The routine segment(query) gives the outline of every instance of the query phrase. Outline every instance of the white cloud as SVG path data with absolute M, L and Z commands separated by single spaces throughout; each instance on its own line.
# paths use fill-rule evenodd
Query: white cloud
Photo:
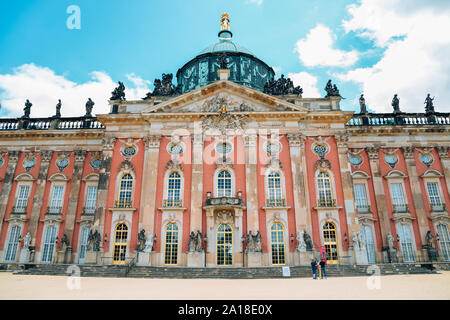
M 425 1 L 415 0 L 416 6 L 410 4 L 406 7 L 405 2 L 396 0 L 363 0 L 360 5 L 352 5 L 347 7 L 352 19 L 343 22 L 343 26 L 348 32 L 353 31 L 364 37 L 374 40 L 375 44 L 386 49 L 382 58 L 373 67 L 359 68 L 335 76 L 344 81 L 351 81 L 361 84 L 361 88 L 365 95 L 368 107 L 379 112 L 392 112 L 391 100 L 394 94 L 398 94 L 400 98 L 400 107 L 402 111 L 411 112 L 424 112 L 424 100 L 427 93 L 436 96 L 435 105 L 437 111 L 448 112 L 449 108 L 446 103 L 450 98 L 450 59 L 450 33 L 443 30 L 450 30 L 450 17 L 449 12 L 450 6 L 441 4 L 439 11 L 431 4 Z
M 22 116 L 25 100 L 29 99 L 32 104 L 31 113 L 31 117 L 48 117 L 55 114 L 55 106 L 60 98 L 62 101 L 61 113 L 63 117 L 72 116 L 80 116 L 85 114 L 85 103 L 89 97 L 95 102 L 93 109 L 93 114 L 107 113 L 110 111 L 107 100 L 111 97 L 111 93 L 117 85 L 106 72 L 96 71 L 90 73 L 91 80 L 83 83 L 78 83 L 68 80 L 64 76 L 58 75 L 52 70 L 46 67 L 41 67 L 34 64 L 24 64 L 14 69 L 11 74 L 0 74 L 0 99 L 3 111 L 7 110 L 7 116 L 12 117 Z M 136 88 L 126 88 L 126 99 L 140 99 L 149 91 L 146 86 L 149 82 L 138 77 L 133 74 L 127 75 L 130 81 L 136 85 Z
M 306 72 L 302 72 L 298 73 L 289 73 L 288 76 L 293 82 L 295 87 L 299 85 L 303 88 L 303 92 L 302 96 L 310 98 L 315 97 L 321 97 L 320 93 L 317 87 L 317 83 L 318 81 L 317 77 L 314 76 Z
M 294 51 L 298 53 L 300 59 L 304 65 L 309 67 L 320 66 L 326 66 L 347 67 L 353 65 L 358 59 L 358 52 L 354 50 L 348 52 L 333 48 L 336 37 L 328 27 L 318 24 L 315 28 L 311 29 L 305 38 L 297 41 Z

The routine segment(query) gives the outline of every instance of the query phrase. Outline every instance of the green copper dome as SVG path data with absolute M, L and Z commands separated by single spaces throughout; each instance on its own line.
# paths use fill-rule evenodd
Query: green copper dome
M 188 62 L 181 68 L 177 71 L 177 82 L 181 89 L 181 93 L 185 93 L 199 88 L 219 80 L 217 70 L 220 69 L 220 56 L 225 54 L 227 58 L 227 67 L 230 71 L 230 75 L 229 80 L 260 91 L 263 91 L 265 83 L 273 80 L 275 73 L 272 68 L 252 54 L 249 50 L 237 44 L 232 41 L 232 33 L 229 29 L 229 19 L 225 13 L 222 17 L 222 30 L 218 33 L 219 42 L 211 45 L 202 51 L 193 59 Z

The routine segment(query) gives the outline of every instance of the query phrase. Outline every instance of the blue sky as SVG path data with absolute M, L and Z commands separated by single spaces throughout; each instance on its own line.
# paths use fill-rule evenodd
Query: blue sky
M 93 96 L 98 114 L 106 108 L 106 100 L 115 85 L 111 82 L 123 81 L 129 91 L 127 97 L 138 97 L 154 86 L 149 84 L 163 73 L 176 73 L 181 66 L 210 44 L 217 41 L 220 13 L 230 13 L 233 41 L 240 44 L 281 73 L 288 74 L 305 89 L 304 97 L 324 95 L 324 87 L 328 78 L 337 84 L 344 99 L 340 106 L 345 110 L 359 110 L 357 99 L 363 90 L 370 109 L 380 112 L 391 111 L 390 102 L 394 93 L 398 93 L 406 111 L 421 111 L 426 93 L 438 96 L 436 102 L 441 102 L 440 111 L 450 111 L 448 105 L 443 104 L 449 91 L 449 76 L 441 76 L 435 84 L 426 80 L 433 77 L 434 70 L 445 70 L 450 64 L 434 52 L 428 51 L 425 40 L 433 29 L 418 33 L 421 19 L 433 18 L 437 27 L 448 26 L 448 5 L 443 1 L 436 1 L 435 5 L 426 1 L 410 0 L 423 7 L 421 12 L 398 1 L 344 0 L 335 1 L 313 0 L 270 0 L 186 1 L 172 0 L 164 1 L 146 0 L 119 1 L 115 0 L 55 1 L 5 1 L 0 14 L 0 101 L 2 105 L 0 116 L 16 116 L 22 113 L 24 98 L 28 96 L 33 103 L 32 116 L 50 116 L 59 97 L 63 100 L 63 116 L 75 114 L 78 107 L 82 113 L 88 95 Z M 70 15 L 66 11 L 70 5 L 78 5 L 81 13 L 81 29 L 67 29 L 66 22 Z M 429 40 L 443 50 L 449 50 L 450 38 L 446 35 Z M 423 62 L 424 66 L 417 66 L 417 57 Z M 410 48 L 420 51 L 411 56 Z

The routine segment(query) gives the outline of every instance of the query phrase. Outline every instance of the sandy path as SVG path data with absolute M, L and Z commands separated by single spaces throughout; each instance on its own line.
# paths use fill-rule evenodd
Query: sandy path
M 45 276 L 13 275 L 8 272 L 0 272 L 0 299 L 162 299 L 166 300 L 177 299 L 207 300 L 214 299 L 224 300 L 235 299 L 341 299 L 450 299 L 450 271 L 445 271 L 440 274 L 424 275 L 397 275 L 380 277 L 380 289 L 368 289 L 367 284 L 368 277 L 330 278 L 326 280 L 317 280 L 301 278 L 291 279 L 237 280 L 205 279 L 162 279 L 108 278 L 81 278 L 81 288 L 73 290 L 68 289 L 67 282 L 73 280 L 65 276 Z

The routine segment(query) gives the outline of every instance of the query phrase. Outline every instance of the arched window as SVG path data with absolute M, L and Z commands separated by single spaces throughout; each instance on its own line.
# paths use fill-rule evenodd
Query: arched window
M 119 198 L 116 207 L 121 208 L 131 208 L 132 204 L 132 196 L 133 182 L 133 178 L 131 174 L 124 174 L 121 179 L 120 181 Z
M 366 249 L 368 259 L 368 263 L 375 263 L 375 251 L 373 237 L 372 233 L 372 229 L 370 226 L 364 225 L 366 226 L 362 226 L 362 230 L 361 230 Z
M 324 244 L 326 252 L 326 257 L 328 261 L 328 263 L 333 264 L 337 264 L 338 262 L 338 248 L 337 243 L 336 228 L 334 224 L 330 222 L 324 223 L 323 232 Z
M 267 178 L 268 197 L 266 206 L 271 207 L 278 206 L 282 206 L 284 205 L 284 201 L 282 197 L 281 177 L 280 173 L 276 171 L 271 171 L 273 172 L 270 172 Z
M 231 173 L 227 170 L 223 170 L 219 172 L 217 179 L 218 179 L 217 184 L 217 196 L 220 197 L 231 197 L 232 195 L 232 178 Z
M 439 242 L 440 248 L 442 252 L 443 258 L 446 261 L 450 261 L 450 238 L 448 229 L 447 225 L 443 224 L 439 224 L 437 227 L 437 233 L 439 236 Z
M 409 225 L 398 225 L 398 235 L 400 239 L 400 245 L 404 263 L 405 262 L 414 262 L 415 260 L 413 245 L 411 237 L 410 229 Z
M 232 250 L 233 242 L 233 238 L 232 229 L 229 224 L 220 224 L 217 229 L 217 242 L 216 240 L 217 246 L 216 248 L 217 252 L 217 265 L 232 265 L 232 261 L 233 249 Z
M 165 205 L 167 207 L 180 207 L 181 205 L 181 175 L 177 172 L 173 172 L 169 175 L 168 179 L 167 190 L 167 199 Z
M 15 225 L 11 228 L 9 237 L 5 259 L 5 261 L 10 262 L 14 262 L 16 259 L 16 254 L 17 250 L 20 240 L 20 233 L 21 229 L 20 226 Z
M 284 233 L 284 229 L 281 223 L 273 223 L 271 227 L 271 236 L 272 258 L 272 264 L 275 265 L 284 265 L 285 263 L 285 252 Z
M 126 257 L 127 243 L 128 227 L 123 223 L 116 225 L 114 241 L 113 262 L 113 264 L 124 264 L 125 262 Z
M 318 202 L 318 206 L 323 207 L 332 207 L 336 206 L 335 201 L 332 196 L 331 185 L 331 181 L 330 177 L 328 173 L 324 171 L 323 171 L 318 174 L 317 179 L 318 191 L 319 197 Z
M 46 230 L 46 234 L 44 242 L 42 260 L 42 262 L 46 263 L 50 263 L 52 259 L 55 244 L 56 236 L 56 227 L 54 226 L 48 226 Z
M 178 227 L 175 223 L 171 223 L 166 226 L 166 230 L 165 237 L 166 238 L 165 245 L 165 254 L 164 263 L 167 265 L 176 265 L 177 263 L 178 245 Z

